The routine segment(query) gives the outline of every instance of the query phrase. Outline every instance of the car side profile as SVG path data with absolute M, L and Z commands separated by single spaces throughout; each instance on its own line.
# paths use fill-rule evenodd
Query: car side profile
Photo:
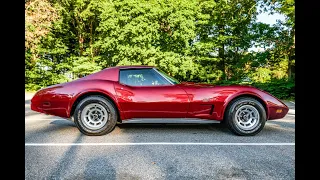
M 40 90 L 35 94 L 31 100 L 31 109 L 38 112 L 61 117 L 72 120 L 83 134 L 90 135 L 103 135 L 112 131 L 117 123 L 219 123 L 224 122 L 233 133 L 239 135 L 254 135 L 260 132 L 263 128 L 267 120 L 271 120 L 283 118 L 289 110 L 287 106 L 277 98 L 266 92 L 250 86 L 236 85 L 221 86 L 197 83 L 180 82 L 157 68 L 152 66 L 117 66 L 104 69 L 98 72 L 70 82 L 54 85 Z

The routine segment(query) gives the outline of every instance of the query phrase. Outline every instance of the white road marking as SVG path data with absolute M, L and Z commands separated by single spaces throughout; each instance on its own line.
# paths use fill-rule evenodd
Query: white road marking
M 294 104 L 296 103 L 292 101 L 288 101 L 290 102 Z
M 124 146 L 143 145 L 200 145 L 219 146 L 295 146 L 295 143 L 191 143 L 193 142 L 188 143 L 170 142 L 147 142 L 145 143 L 25 143 L 25 146 Z

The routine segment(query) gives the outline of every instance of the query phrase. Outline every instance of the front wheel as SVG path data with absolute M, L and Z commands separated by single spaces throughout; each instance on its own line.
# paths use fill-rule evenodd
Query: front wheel
M 266 120 L 266 112 L 263 106 L 260 102 L 255 99 L 248 97 L 242 97 L 232 101 L 226 110 L 225 119 L 227 126 L 232 132 L 238 135 L 246 136 L 250 136 L 255 135 L 260 132 L 263 128 L 265 124 Z
M 89 96 L 80 101 L 75 110 L 74 117 L 74 121 L 78 128 L 83 134 L 90 135 L 103 135 L 108 133 L 112 131 L 116 125 L 117 119 L 117 113 L 115 108 L 112 102 L 105 98 L 101 96 Z

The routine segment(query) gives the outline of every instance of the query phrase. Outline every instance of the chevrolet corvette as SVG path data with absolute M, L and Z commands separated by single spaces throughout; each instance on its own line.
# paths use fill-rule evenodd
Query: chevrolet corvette
M 248 136 L 256 135 L 262 130 L 267 120 L 271 120 L 283 118 L 287 113 L 289 109 L 283 102 L 267 92 L 251 86 L 239 85 L 234 85 L 222 86 L 198 83 L 184 82 L 180 82 L 174 78 L 157 68 L 152 66 L 117 66 L 104 69 L 96 73 L 69 82 L 58 84 L 41 89 L 35 94 L 31 100 L 31 109 L 34 111 L 64 118 L 73 121 L 81 132 L 86 135 L 104 135 L 111 132 L 115 128 L 116 124 L 133 123 L 159 123 L 163 124 L 172 123 L 224 123 L 230 131 L 237 135 Z

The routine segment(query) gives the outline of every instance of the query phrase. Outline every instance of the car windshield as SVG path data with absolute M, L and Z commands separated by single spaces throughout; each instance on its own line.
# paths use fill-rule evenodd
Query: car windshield
M 154 69 L 168 80 L 174 84 L 180 84 L 180 82 L 176 79 L 170 76 L 163 71 L 157 68 Z

